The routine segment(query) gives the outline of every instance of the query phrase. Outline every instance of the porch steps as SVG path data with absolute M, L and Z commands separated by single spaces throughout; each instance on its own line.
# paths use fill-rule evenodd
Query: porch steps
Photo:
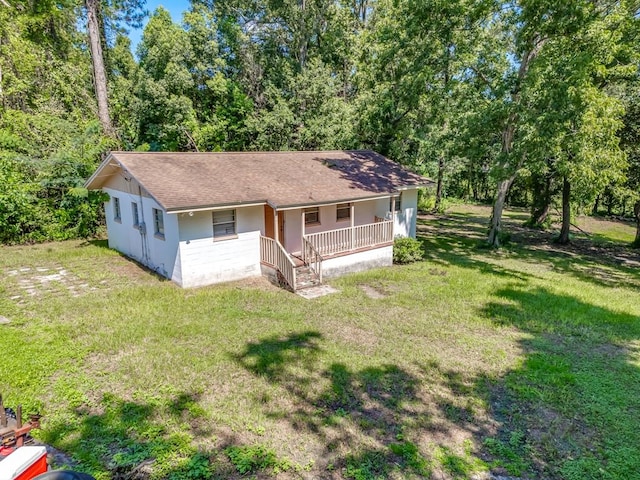
M 319 286 L 320 282 L 318 277 L 315 273 L 310 267 L 305 265 L 295 267 L 296 281 L 296 286 L 298 291 L 299 290 Z

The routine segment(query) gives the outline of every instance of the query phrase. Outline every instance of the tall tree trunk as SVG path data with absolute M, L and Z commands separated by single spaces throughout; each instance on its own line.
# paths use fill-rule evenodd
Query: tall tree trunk
M 562 226 L 560 236 L 557 243 L 563 244 L 567 244 L 570 242 L 569 235 L 571 222 L 570 201 L 571 188 L 570 183 L 566 175 L 563 180 L 562 201 Z
M 98 108 L 98 115 L 105 134 L 110 136 L 114 133 L 109 113 L 107 87 L 107 81 L 101 40 L 100 15 L 100 0 L 85 0 L 85 6 L 87 10 L 87 25 L 94 77 L 95 91 Z
M 490 224 L 490 228 L 487 241 L 492 247 L 500 247 L 500 240 L 499 235 L 501 231 L 501 219 L 507 195 L 512 183 L 516 179 L 516 174 L 514 174 L 509 178 L 498 183 L 496 198 L 494 200 Z
M 306 64 L 309 38 L 308 40 L 308 31 L 306 14 L 307 16 L 306 0 L 302 0 L 300 7 L 300 18 L 298 26 L 299 30 L 298 35 L 299 35 L 298 56 L 298 61 L 301 72 L 304 71 Z
M 445 163 L 445 152 L 441 150 L 439 158 L 437 179 L 436 196 L 434 208 L 436 213 L 440 210 L 442 199 L 443 183 Z M 443 80 L 443 91 L 447 92 L 449 86 L 450 76 L 449 72 L 450 62 L 450 50 L 451 46 L 448 42 L 444 54 L 445 60 Z M 443 123 L 442 131 L 445 136 L 448 135 L 449 125 L 449 118 L 446 116 Z M 446 115 L 448 115 L 449 107 L 448 109 L 449 95 L 446 93 L 445 100 L 445 106 L 444 110 Z
M 498 247 L 500 243 L 501 218 L 507 193 L 511 185 L 515 179 L 524 160 L 524 156 L 519 159 L 517 165 L 513 165 L 512 152 L 518 118 L 517 112 L 512 112 L 509 116 L 502 134 L 502 141 L 501 154 L 503 158 L 501 169 L 509 174 L 509 177 L 499 182 L 495 198 L 487 241 L 490 246 L 494 247 Z M 511 95 L 513 105 L 519 104 L 520 98 L 520 85 L 526 77 L 531 63 L 538 55 L 546 42 L 546 38 L 537 38 L 529 50 L 523 55 L 518 72 L 518 85 Z
M 442 199 L 443 182 L 445 161 L 444 160 L 444 153 L 441 153 L 439 160 L 438 167 L 437 181 L 436 192 L 436 196 L 434 208 L 434 211 L 437 212 L 440 210 Z
M 534 227 L 542 227 L 548 216 L 550 209 L 552 197 L 551 192 L 551 183 L 552 181 L 551 174 L 548 173 L 543 175 L 532 175 L 532 191 L 533 197 L 532 202 L 531 217 L 528 224 Z
M 636 223 L 636 234 L 635 239 L 633 243 L 633 246 L 638 247 L 640 247 L 640 200 L 639 200 L 635 202 L 634 207 L 634 215 Z
M 594 216 L 598 215 L 600 199 L 601 199 L 601 195 L 599 193 L 596 197 L 592 211 L 592 215 Z

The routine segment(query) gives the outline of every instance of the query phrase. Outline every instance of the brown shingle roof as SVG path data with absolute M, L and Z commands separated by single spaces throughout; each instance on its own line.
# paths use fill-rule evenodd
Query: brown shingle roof
M 363 199 L 396 192 L 408 187 L 430 185 L 431 181 L 405 169 L 398 164 L 372 151 L 325 151 L 319 152 L 177 153 L 165 153 L 113 152 L 86 184 L 89 189 L 100 189 L 109 175 L 117 172 L 113 168 L 114 161 L 126 172 L 132 176 L 168 211 L 204 208 L 219 205 L 267 202 L 279 208 Z

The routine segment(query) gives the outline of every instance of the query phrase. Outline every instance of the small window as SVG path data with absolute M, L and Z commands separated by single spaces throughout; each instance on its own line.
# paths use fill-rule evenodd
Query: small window
M 137 204 L 136 202 L 131 202 L 132 215 L 133 223 L 133 227 L 138 228 L 139 226 L 139 214 Z
M 401 195 L 397 195 L 390 198 L 389 209 L 389 211 L 393 211 L 394 200 L 395 198 L 395 212 L 399 212 L 402 210 L 401 203 Z
M 121 222 L 121 215 L 120 202 L 119 198 L 115 197 L 113 197 L 114 218 L 115 221 Z
M 161 238 L 164 238 L 165 231 L 164 230 L 164 225 L 163 214 L 162 210 L 156 209 L 154 207 L 153 211 L 154 231 L 154 235 Z
M 305 221 L 305 225 L 315 224 L 319 224 L 320 223 L 319 212 L 319 207 L 315 207 L 311 208 L 308 208 L 304 209 Z
M 345 203 L 337 205 L 336 218 L 337 221 L 347 220 L 350 219 L 351 215 L 351 204 L 349 203 Z
M 223 210 L 213 212 L 213 233 L 214 239 L 217 239 L 236 235 L 236 214 L 235 210 Z

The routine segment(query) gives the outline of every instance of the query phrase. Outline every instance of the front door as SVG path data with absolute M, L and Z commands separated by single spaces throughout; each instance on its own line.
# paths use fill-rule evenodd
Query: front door
M 278 233 L 278 240 L 283 247 L 285 244 L 284 226 L 285 222 L 284 219 L 285 213 L 284 211 L 276 212 L 273 208 L 268 205 L 264 205 L 265 236 L 269 238 L 276 239 L 275 232 L 275 216 L 277 213 Z
M 279 241 L 284 248 L 285 246 L 285 227 L 284 229 L 285 221 L 285 213 L 284 211 L 280 211 L 279 213 L 278 211 L 278 225 L 279 237 Z
M 264 210 L 265 232 L 265 236 L 269 238 L 275 239 L 274 209 L 268 205 L 264 205 Z

